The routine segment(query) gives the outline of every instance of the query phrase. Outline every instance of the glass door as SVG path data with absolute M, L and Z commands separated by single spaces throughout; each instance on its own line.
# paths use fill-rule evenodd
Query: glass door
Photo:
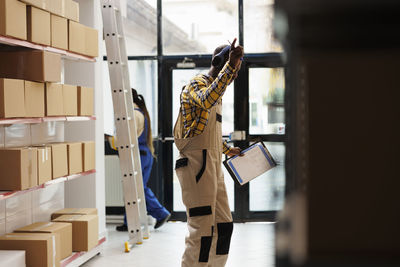
M 282 61 L 279 54 L 272 54 L 268 56 L 264 55 L 246 56 L 239 77 L 228 87 L 223 98 L 223 138 L 228 139 L 230 133 L 236 130 L 247 131 L 246 140 L 230 143 L 231 145 L 245 147 L 256 141 L 263 141 L 278 163 L 277 167 L 246 185 L 240 186 L 234 183 L 229 174 L 223 166 L 230 207 L 235 221 L 274 220 L 277 211 L 282 208 L 284 201 L 285 175 L 284 165 L 285 153 L 285 125 L 284 100 L 284 71 L 282 67 Z M 162 81 L 164 89 L 159 96 L 159 106 L 163 112 L 159 111 L 159 130 L 161 134 L 162 160 L 164 178 L 165 202 L 173 215 L 172 219 L 181 220 L 186 220 L 185 209 L 182 201 L 180 184 L 174 170 L 174 165 L 179 153 L 173 143 L 172 131 L 179 111 L 181 89 L 188 83 L 191 78 L 200 73 L 207 73 L 209 67 L 210 57 L 198 57 L 194 56 L 190 59 L 195 63 L 195 68 L 187 69 L 178 68 L 177 64 L 182 61 L 185 57 L 164 57 L 160 77 L 164 77 Z
M 276 218 L 276 213 L 283 208 L 286 178 L 285 167 L 285 112 L 284 103 L 285 97 L 284 65 L 281 53 L 268 53 L 264 54 L 253 54 L 245 55 L 241 70 L 235 84 L 234 111 L 235 109 L 234 130 L 246 131 L 246 140 L 236 141 L 235 145 L 245 148 L 255 142 L 263 142 L 276 161 L 278 166 L 243 186 L 235 185 L 235 208 L 237 212 L 233 214 L 236 221 L 274 221 Z
M 284 201 L 285 177 L 285 170 L 284 166 L 285 154 L 285 144 L 283 140 L 285 132 L 285 120 L 284 97 L 285 90 L 284 73 L 284 68 L 276 68 L 258 67 L 249 69 L 249 140 L 258 140 L 263 141 L 265 145 L 278 164 L 275 168 L 250 182 L 249 189 L 249 212 L 266 212 L 277 211 L 282 209 Z

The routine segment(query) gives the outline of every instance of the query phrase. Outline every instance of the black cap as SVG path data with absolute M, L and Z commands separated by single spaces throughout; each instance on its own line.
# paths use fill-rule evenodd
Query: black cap
M 230 50 L 230 45 L 225 46 L 220 52 L 213 57 L 212 62 L 212 66 L 217 67 L 221 67 L 221 66 L 224 62 L 224 58 L 226 53 Z

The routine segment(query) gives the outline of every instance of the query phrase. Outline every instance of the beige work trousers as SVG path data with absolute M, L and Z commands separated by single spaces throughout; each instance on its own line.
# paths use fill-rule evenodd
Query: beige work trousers
M 186 207 L 188 229 L 189 233 L 185 242 L 186 246 L 182 261 L 182 267 L 210 266 L 215 267 L 224 267 L 227 260 L 233 227 L 232 216 L 230 211 L 221 163 L 222 159 L 221 105 L 219 104 L 211 109 L 208 122 L 206 127 L 202 134 L 191 138 L 181 138 L 181 115 L 179 115 L 174 129 L 175 143 L 180 152 L 179 160 L 177 160 L 175 169 L 181 185 L 183 202 Z

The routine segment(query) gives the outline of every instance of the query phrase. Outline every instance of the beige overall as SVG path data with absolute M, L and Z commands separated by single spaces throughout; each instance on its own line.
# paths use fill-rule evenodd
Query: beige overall
M 176 163 L 175 169 L 181 185 L 183 202 L 186 207 L 188 229 L 189 233 L 186 239 L 186 246 L 182 261 L 182 267 L 210 266 L 215 267 L 224 267 L 227 259 L 233 227 L 232 218 L 228 202 L 223 172 L 221 168 L 222 152 L 221 112 L 222 106 L 220 102 L 211 109 L 207 125 L 202 134 L 191 138 L 182 139 L 182 129 L 181 112 L 179 115 L 174 130 L 175 144 L 180 152 L 180 156 Z

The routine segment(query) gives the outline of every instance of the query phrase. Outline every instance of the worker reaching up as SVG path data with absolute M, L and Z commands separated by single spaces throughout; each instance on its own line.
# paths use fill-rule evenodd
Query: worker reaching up
M 222 139 L 221 123 L 222 119 L 222 98 L 228 85 L 237 77 L 244 53 L 242 46 L 235 46 L 236 37 L 231 45 L 218 46 L 213 53 L 212 65 L 207 75 L 197 75 L 183 88 L 180 97 L 180 111 L 174 129 L 175 143 L 180 153 L 175 168 L 181 185 L 183 202 L 186 207 L 187 221 L 189 233 L 186 239 L 186 246 L 182 261 L 182 267 L 210 266 L 215 267 L 224 267 L 227 260 L 233 228 L 232 217 L 228 202 L 222 168 L 222 153 L 231 156 L 240 154 L 240 148 L 228 146 Z

